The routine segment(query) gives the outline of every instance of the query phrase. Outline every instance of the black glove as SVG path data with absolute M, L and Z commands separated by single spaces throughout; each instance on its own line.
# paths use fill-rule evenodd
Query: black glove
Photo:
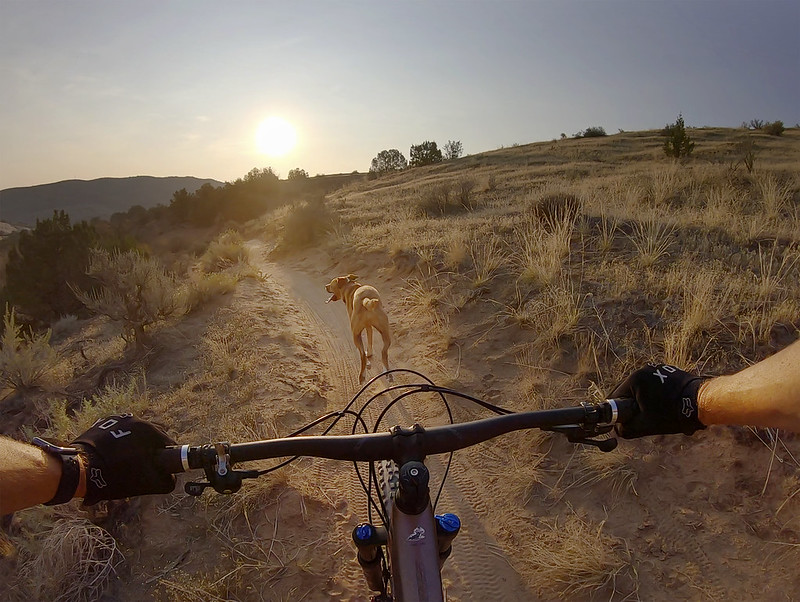
M 100 420 L 73 441 L 72 445 L 83 453 L 86 460 L 86 494 L 84 498 L 84 505 L 93 505 L 102 500 L 112 500 L 141 495 L 170 493 L 175 488 L 175 477 L 159 465 L 158 452 L 169 445 L 175 445 L 174 441 L 156 426 L 127 414 L 109 416 Z
M 628 439 L 651 435 L 680 433 L 691 435 L 697 430 L 706 428 L 698 418 L 697 394 L 701 385 L 707 378 L 693 375 L 672 366 L 671 365 L 648 365 L 633 373 L 613 390 L 609 398 L 632 398 L 636 400 L 640 411 L 623 423 L 616 425 L 616 431 L 622 437 Z

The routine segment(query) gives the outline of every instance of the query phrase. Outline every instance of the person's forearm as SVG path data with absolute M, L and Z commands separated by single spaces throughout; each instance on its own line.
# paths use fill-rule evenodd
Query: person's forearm
M 53 498 L 57 490 L 61 476 L 61 464 L 58 458 L 50 455 L 37 447 L 5 437 L 0 437 L 0 516 L 28 507 L 47 502 Z M 81 470 L 80 482 L 75 497 L 83 497 L 85 490 L 85 473 Z
M 778 428 L 800 432 L 800 340 L 776 354 L 733 375 L 717 377 L 706 382 L 698 392 L 699 420 L 706 425 L 720 424 L 743 425 Z

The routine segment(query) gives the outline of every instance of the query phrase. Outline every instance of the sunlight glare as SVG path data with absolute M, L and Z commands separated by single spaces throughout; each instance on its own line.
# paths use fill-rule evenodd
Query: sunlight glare
M 275 157 L 281 156 L 287 153 L 295 146 L 297 137 L 294 127 L 287 121 L 280 117 L 272 116 L 258 124 L 256 135 L 256 143 L 259 151 L 264 154 Z

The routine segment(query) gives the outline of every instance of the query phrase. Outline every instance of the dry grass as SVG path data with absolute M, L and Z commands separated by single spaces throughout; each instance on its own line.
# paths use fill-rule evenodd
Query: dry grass
M 603 524 L 591 524 L 576 515 L 569 515 L 564 520 L 542 521 L 534 536 L 525 545 L 525 552 L 520 559 L 534 576 L 541 595 L 546 599 L 570 599 L 588 595 L 607 586 L 612 591 L 610 598 L 614 597 L 616 580 L 624 573 L 629 579 L 633 572 L 630 554 L 625 543 L 603 532 Z
M 761 197 L 761 208 L 766 219 L 774 222 L 784 217 L 784 213 L 789 204 L 791 198 L 791 194 L 788 186 L 783 185 L 770 173 L 759 175 L 756 180 Z
M 757 294 L 759 305 L 764 304 L 775 297 L 782 297 L 788 289 L 787 281 L 790 276 L 796 273 L 796 269 L 800 255 L 800 251 L 794 242 L 783 249 L 779 249 L 776 239 L 767 250 L 763 244 L 758 246 Z
M 25 332 L 22 326 L 17 322 L 14 310 L 6 308 L 0 340 L 0 390 L 6 388 L 17 391 L 23 391 L 37 387 L 46 387 L 54 382 L 52 377 L 59 360 L 58 354 L 50 344 L 50 330 L 42 334 L 37 334 L 32 331 Z
M 635 248 L 637 261 L 641 267 L 650 268 L 668 255 L 675 242 L 673 235 L 675 231 L 675 226 L 664 222 L 655 216 L 648 216 L 642 220 L 635 222 L 632 233 L 629 237 Z
M 50 600 L 54 602 L 93 602 L 103 599 L 123 557 L 113 537 L 100 527 L 82 518 L 65 518 L 55 523 L 47 534 L 42 532 L 39 552 L 23 562 L 20 576 L 23 586 L 34 600 Z
M 473 287 L 478 288 L 487 286 L 492 280 L 503 268 L 507 261 L 507 256 L 504 250 L 501 242 L 496 236 L 492 236 L 487 239 L 485 238 L 479 241 L 474 241 L 470 246 L 470 255 L 474 269 Z
M 612 250 L 619 228 L 619 221 L 617 217 L 603 212 L 596 226 L 597 234 L 597 241 L 596 245 L 599 252 L 604 255 L 608 254 Z
M 517 232 L 517 239 L 516 250 L 512 255 L 511 259 L 517 270 L 521 282 L 541 287 L 551 284 L 561 271 L 565 259 L 569 256 L 572 237 L 575 226 L 574 216 L 567 215 L 560 219 L 554 219 L 543 223 L 528 219 Z
M 412 170 L 335 192 L 324 201 L 321 222 L 308 206 L 281 208 L 246 227 L 287 252 L 318 244 L 333 260 L 355 254 L 405 280 L 401 294 L 408 366 L 441 364 L 448 374 L 456 362 L 475 393 L 528 409 L 568 405 L 592 396 L 598 399 L 641 362 L 656 359 L 722 373 L 756 361 L 795 338 L 800 321 L 798 132 L 764 140 L 754 172 L 729 170 L 728 147 L 736 132 L 716 130 L 694 134 L 701 157 L 681 164 L 664 161 L 657 132 L 626 133 L 603 140 L 574 140 L 507 148 L 435 167 Z M 612 514 L 603 522 L 602 500 L 654 514 L 664 502 L 641 484 L 656 467 L 633 462 L 625 442 L 608 455 L 592 449 L 574 454 L 580 461 L 560 470 L 574 450 L 539 432 L 516 435 L 476 451 L 475 478 L 489 478 L 482 500 L 524 520 L 480 525 L 492 531 L 530 588 L 539 588 L 543 599 L 636 599 L 634 558 L 644 566 L 653 560 L 666 571 L 647 581 L 654 600 L 695 595 L 670 572 L 684 559 L 656 557 L 645 537 L 620 540 L 622 519 Z M 197 560 L 197 566 L 165 577 L 152 595 L 174 600 L 276 600 L 339 580 L 325 595 L 332 598 L 358 597 L 353 589 L 341 594 L 342 566 L 352 556 L 339 531 L 354 515 L 342 501 L 341 482 L 323 481 L 307 464 L 251 484 L 237 497 L 188 508 L 219 552 Z M 210 327 L 197 327 L 197 361 L 156 395 L 108 393 L 125 404 L 146 403 L 177 432 L 194 439 L 271 437 L 283 421 L 305 417 L 290 402 L 296 398 L 296 372 L 324 381 L 318 351 L 305 331 L 282 338 L 265 326 L 262 310 L 241 315 L 229 308 L 215 313 Z M 761 545 L 748 530 L 738 530 L 735 541 L 722 529 L 691 533 L 713 547 Z M 198 304 L 234 286 L 223 269 L 198 285 Z M 787 503 L 779 507 L 781 522 L 796 520 L 797 481 L 786 489 Z M 746 516 L 763 516 L 776 509 L 743 494 Z M 68 433 L 81 427 L 53 422 L 53 429 Z M 686 499 L 704 505 L 702 495 L 686 490 Z M 766 566 L 767 578 L 782 579 L 777 570 Z M 561 478 L 556 489 L 548 490 L 547 479 Z M 772 471 L 771 483 L 783 478 L 782 471 Z M 576 198 L 575 211 L 556 210 L 571 203 Z M 294 225 L 303 236 L 289 240 Z M 419 207 L 430 200 L 428 217 Z M 784 441 L 796 458 L 794 441 Z M 679 443 L 688 449 L 698 438 Z
M 240 233 L 232 230 L 228 230 L 220 235 L 217 240 L 211 242 L 206 250 L 199 260 L 199 266 L 206 273 L 222 271 L 240 263 L 250 263 L 250 252 L 243 239 Z
M 700 354 L 709 342 L 709 336 L 718 329 L 722 316 L 729 310 L 733 291 L 725 273 L 708 265 L 692 271 L 692 266 L 688 264 L 681 264 L 669 274 L 667 280 L 671 275 L 679 281 L 675 286 L 678 290 L 673 294 L 682 299 L 682 313 L 673 318 L 664 333 L 664 362 L 687 368 L 700 364 L 701 356 L 696 356 L 696 347 L 700 345 Z
M 107 386 L 99 393 L 88 399 L 84 399 L 77 409 L 69 410 L 67 401 L 63 399 L 51 400 L 47 431 L 44 435 L 63 441 L 70 441 L 89 428 L 99 419 L 111 414 L 130 413 L 140 415 L 148 408 L 150 403 L 148 390 L 145 381 L 144 374 L 140 373 L 137 377 L 131 379 L 126 383 L 117 383 Z
M 651 203 L 656 206 L 660 206 L 666 204 L 677 192 L 680 185 L 682 172 L 680 170 L 679 164 L 675 162 L 666 167 L 655 168 L 651 173 L 651 178 L 649 190 L 649 198 Z
M 432 328 L 437 332 L 441 333 L 447 330 L 449 324 L 448 297 L 450 285 L 443 279 L 435 275 L 428 278 L 413 277 L 408 279 L 403 290 L 404 294 L 401 300 L 401 304 L 406 310 L 408 318 L 424 328 Z
M 501 483 L 510 488 L 509 500 L 524 507 L 530 503 L 538 487 L 543 486 L 544 470 L 542 464 L 547 454 L 541 450 L 550 436 L 541 430 L 513 433 L 499 440 L 483 446 L 475 453 L 479 455 L 481 464 L 485 467 L 489 482 L 495 484 Z M 511 473 L 513 478 L 509 479 Z
M 521 308 L 515 310 L 514 317 L 520 324 L 529 325 L 536 333 L 540 342 L 557 348 L 562 337 L 573 335 L 578 332 L 581 319 L 587 314 L 584 303 L 585 295 L 580 292 L 580 285 L 573 282 L 568 273 L 561 273 L 559 281 L 545 287 L 541 293 L 527 301 Z
M 600 451 L 593 447 L 585 447 L 580 449 L 574 462 L 578 468 L 572 474 L 573 482 L 567 487 L 587 487 L 601 483 L 605 484 L 611 489 L 614 499 L 618 499 L 623 494 L 636 494 L 635 486 L 638 475 L 632 464 L 634 453 L 632 449 L 619 446 L 615 450 L 605 453 Z

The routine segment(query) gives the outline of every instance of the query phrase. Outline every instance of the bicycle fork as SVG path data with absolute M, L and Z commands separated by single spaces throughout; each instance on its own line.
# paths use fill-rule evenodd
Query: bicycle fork
M 403 600 L 428 600 L 435 601 L 443 599 L 440 570 L 452 551 L 452 543 L 460 529 L 460 519 L 454 514 L 433 515 L 428 488 L 429 472 L 422 462 L 409 462 L 401 466 L 398 487 L 390 507 L 390 531 L 367 523 L 359 524 L 353 531 L 353 540 L 357 548 L 357 557 L 370 590 L 381 592 L 373 600 L 391 600 L 387 593 L 388 584 L 391 579 L 393 598 Z M 389 551 L 391 570 L 390 576 L 383 552 L 385 546 Z

